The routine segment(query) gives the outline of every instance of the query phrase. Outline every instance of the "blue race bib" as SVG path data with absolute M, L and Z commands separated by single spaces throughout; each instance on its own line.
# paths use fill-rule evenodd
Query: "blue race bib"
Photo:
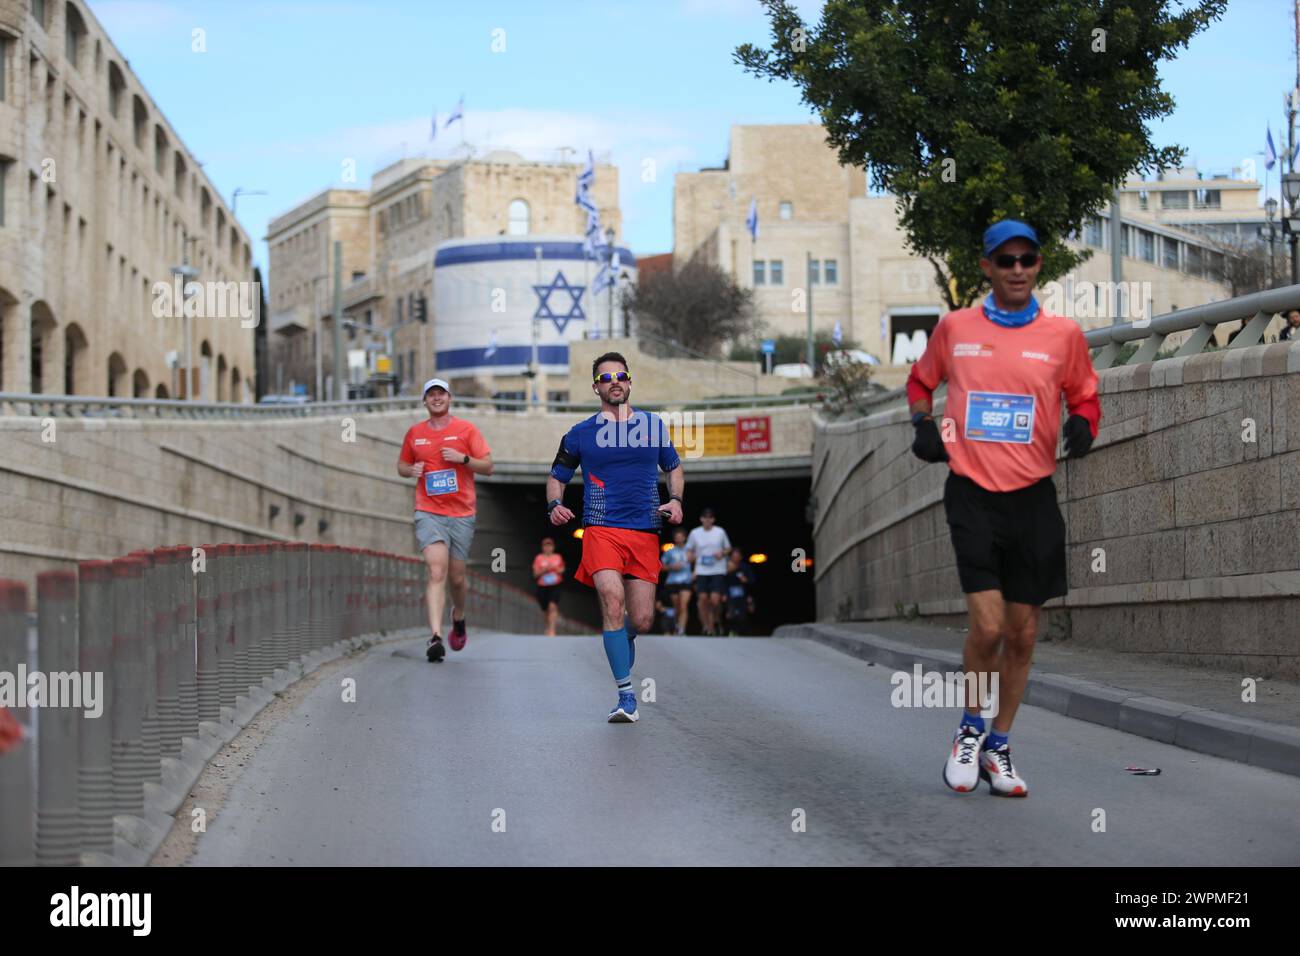
M 967 398 L 965 436 L 968 440 L 1007 443 L 1028 444 L 1032 442 L 1035 407 L 1034 396 L 1014 394 L 983 392 L 969 392 Z
M 541 578 L 539 582 L 541 586 L 553 586 L 559 583 L 559 574 L 552 572 L 546 572 Z
M 445 469 L 432 472 L 424 473 L 426 495 L 433 496 L 456 493 L 459 489 L 457 476 L 454 469 Z

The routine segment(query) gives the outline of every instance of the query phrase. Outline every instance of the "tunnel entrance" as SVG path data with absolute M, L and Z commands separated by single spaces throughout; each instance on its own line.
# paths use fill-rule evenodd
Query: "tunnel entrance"
M 718 523 L 746 557 L 745 568 L 753 573 L 754 610 L 746 633 L 767 635 L 780 624 L 815 620 L 815 592 L 811 562 L 802 572 L 792 569 L 801 551 L 810 562 L 814 557 L 811 525 L 806 514 L 810 485 L 809 477 L 738 480 L 736 474 L 691 474 L 688 465 L 683 526 L 688 532 L 699 525 L 699 511 L 712 506 Z M 593 633 L 601 629 L 595 591 L 571 580 L 581 558 L 581 541 L 573 535 L 581 520 L 582 485 L 576 481 L 568 487 L 564 503 L 578 514 L 578 520 L 554 530 L 545 515 L 544 471 L 535 484 L 477 482 L 478 516 L 470 566 L 486 573 L 500 573 L 508 583 L 534 594 L 531 564 L 543 537 L 552 536 L 567 568 L 560 601 L 560 613 L 590 625 Z M 694 609 L 688 633 L 700 633 Z M 670 540 L 667 530 L 661 534 L 661 544 Z M 539 609 L 537 629 L 540 634 L 543 624 Z M 493 572 L 493 560 L 505 570 Z

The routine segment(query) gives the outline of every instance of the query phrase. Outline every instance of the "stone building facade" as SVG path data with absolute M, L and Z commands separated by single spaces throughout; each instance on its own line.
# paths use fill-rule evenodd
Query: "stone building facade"
M 369 339 L 389 353 L 396 391 L 412 392 L 435 371 L 437 320 L 432 304 L 435 248 L 447 239 L 584 233 L 586 215 L 573 201 L 581 164 L 574 162 L 531 162 L 510 151 L 493 151 L 482 157 L 451 160 L 405 158 L 375 173 L 368 189 L 329 189 L 275 218 L 268 228 L 270 276 L 270 366 L 273 382 L 307 384 L 307 393 L 315 395 L 315 335 L 320 337 L 321 394 L 329 394 L 332 368 L 333 240 L 342 241 L 344 318 L 374 330 Z M 621 234 L 617 167 L 597 162 L 592 192 L 603 226 Z M 356 327 L 342 337 L 344 348 L 355 351 L 365 346 L 365 331 Z
M 250 241 L 196 161 L 85 5 L 71 0 L 0 0 L 0 391 L 149 398 L 185 396 L 185 356 L 191 356 L 190 397 L 216 401 L 251 401 L 255 382 L 253 322 L 237 311 L 238 296 L 251 300 L 253 269 Z M 184 305 L 167 301 L 156 284 L 173 282 L 173 271 L 187 256 L 205 297 L 191 300 L 192 318 L 183 319 Z
M 806 335 L 810 301 L 815 331 L 830 332 L 839 322 L 843 335 L 891 366 L 911 363 L 924 340 L 913 337 L 930 329 L 947 309 L 936 286 L 933 265 L 908 251 L 891 195 L 868 195 L 865 171 L 841 166 L 820 125 L 732 126 L 728 160 L 723 167 L 678 174 L 674 186 L 674 264 L 677 268 L 694 257 L 717 265 L 754 293 L 757 312 L 769 335 Z M 1147 218 L 1132 221 L 1124 210 L 1124 279 L 1146 302 L 1123 302 L 1124 312 L 1156 314 L 1230 297 L 1228 288 L 1214 276 L 1214 248 L 1205 237 Z M 1061 302 L 1069 300 L 1078 320 L 1087 328 L 1112 324 L 1116 310 L 1100 284 L 1110 281 L 1109 241 L 1103 215 L 1071 243 L 1094 253 L 1060 284 Z M 757 204 L 758 236 L 753 240 L 745 224 L 752 200 Z

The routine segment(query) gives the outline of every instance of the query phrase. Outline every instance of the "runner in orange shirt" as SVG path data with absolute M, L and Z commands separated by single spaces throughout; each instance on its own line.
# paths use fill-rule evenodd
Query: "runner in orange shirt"
M 430 417 L 407 430 L 396 468 L 403 477 L 416 478 L 414 528 L 417 544 L 429 570 L 427 590 L 428 617 L 431 633 L 426 655 L 431 662 L 441 661 L 446 654 L 440 637 L 448 580 L 452 599 L 452 629 L 449 640 L 453 652 L 464 648 L 467 638 L 464 614 L 467 606 L 466 565 L 474 532 L 476 509 L 474 474 L 490 475 L 494 469 L 490 448 L 475 425 L 450 415 L 451 391 L 447 381 L 436 377 L 424 383 L 423 402 Z
M 537 585 L 537 601 L 545 616 L 545 627 L 544 636 L 556 636 L 556 626 L 558 618 L 559 589 L 566 568 L 563 557 L 555 551 L 554 538 L 546 537 L 541 542 L 542 551 L 533 559 L 532 572 Z
M 1041 267 L 1038 236 L 1028 224 L 1005 219 L 985 231 L 981 268 L 993 288 L 981 306 L 950 311 L 937 325 L 921 358 L 913 365 L 906 385 L 916 433 L 912 451 L 924 461 L 950 464 L 943 500 L 971 621 L 962 658 L 967 675 L 997 673 L 997 710 L 989 733 L 968 685 L 963 716 L 944 770 L 944 781 L 955 791 L 970 792 L 984 779 L 995 795 L 1026 796 L 1029 788 L 1010 762 L 1009 731 L 1026 689 L 1042 604 L 1067 592 L 1064 526 L 1053 481 L 1062 394 L 1070 412 L 1063 428 L 1067 458 L 1083 457 L 1090 448 L 1099 424 L 1098 381 L 1081 328 L 1072 320 L 1042 312 L 1032 292 Z M 948 384 L 942 434 L 932 416 L 932 392 L 945 380 Z

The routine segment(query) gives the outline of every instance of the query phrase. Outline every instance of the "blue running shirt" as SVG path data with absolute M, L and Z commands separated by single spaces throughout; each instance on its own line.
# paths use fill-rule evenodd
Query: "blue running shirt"
M 680 459 L 672 443 L 667 425 L 659 416 L 634 409 L 626 422 L 615 422 L 599 412 L 571 428 L 562 441 L 565 451 L 577 458 L 583 473 L 583 525 L 612 527 L 634 530 L 658 530 L 663 524 L 657 509 L 661 506 L 658 488 L 658 468 L 668 473 L 680 465 Z M 573 477 L 575 469 L 556 463 L 550 474 L 565 484 Z

